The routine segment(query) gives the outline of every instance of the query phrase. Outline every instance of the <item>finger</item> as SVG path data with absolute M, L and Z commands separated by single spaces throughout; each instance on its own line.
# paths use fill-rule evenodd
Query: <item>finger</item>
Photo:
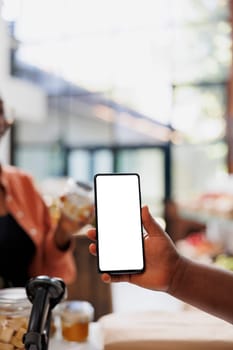
M 87 233 L 86 232 L 88 238 L 92 240 L 96 240 L 96 229 L 92 228 L 88 230 Z
M 89 251 L 91 254 L 96 256 L 97 254 L 96 249 L 96 245 L 93 243 L 92 242 L 89 246 Z
M 101 275 L 101 278 L 103 282 L 107 283 L 111 283 L 111 276 L 109 274 L 105 273 Z
M 129 275 L 125 274 L 126 275 L 121 274 L 123 275 L 112 275 L 111 278 L 111 282 L 129 282 L 130 280 Z
M 150 213 L 148 207 L 146 206 L 142 208 L 142 217 L 143 225 L 146 230 L 148 235 L 158 235 L 156 236 L 163 234 L 163 231 L 161 227 L 155 220 Z

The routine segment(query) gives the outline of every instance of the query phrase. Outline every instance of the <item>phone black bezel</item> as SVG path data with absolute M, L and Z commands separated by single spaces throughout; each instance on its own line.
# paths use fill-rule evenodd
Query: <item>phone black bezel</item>
M 143 273 L 145 269 L 145 258 L 144 245 L 144 241 L 143 228 L 141 210 L 140 213 L 141 235 L 142 247 L 143 261 L 143 265 L 142 269 L 126 270 L 101 270 L 99 260 L 98 238 L 98 225 L 97 204 L 97 184 L 96 186 L 98 176 L 128 176 L 128 175 L 132 176 L 132 175 L 137 177 L 138 182 L 139 196 L 139 204 L 141 209 L 141 192 L 140 177 L 138 173 L 124 173 L 120 172 L 122 173 L 99 173 L 95 174 L 94 179 L 94 195 L 95 207 L 96 229 L 96 236 L 97 258 L 97 262 L 98 272 L 102 274 L 103 273 L 107 273 L 111 275 L 128 274 L 136 274 Z

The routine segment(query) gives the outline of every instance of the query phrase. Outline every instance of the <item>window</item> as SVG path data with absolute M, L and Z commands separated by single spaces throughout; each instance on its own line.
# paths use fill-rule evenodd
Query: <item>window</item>
M 48 177 L 55 177 L 64 175 L 65 163 L 65 154 L 63 149 L 59 145 L 53 144 L 55 145 L 34 145 L 26 146 L 20 145 L 16 148 L 15 153 L 15 164 L 24 170 L 28 172 L 36 179 L 40 181 Z
M 232 57 L 231 48 L 232 44 L 230 18 L 229 0 L 120 0 L 116 1 L 100 0 L 96 2 L 89 0 L 20 0 L 4 2 L 3 15 L 10 20 L 10 9 L 14 12 L 10 22 L 13 33 L 19 43 L 17 48 L 13 47 L 13 73 L 19 77 L 28 78 L 41 85 L 40 73 L 47 72 L 46 81 L 49 82 L 49 77 L 58 78 L 80 88 L 81 93 L 74 98 L 69 105 L 69 110 L 62 110 L 60 103 L 57 107 L 58 112 L 71 117 L 79 116 L 79 127 L 89 131 L 89 139 L 85 143 L 85 132 L 75 144 L 70 145 L 67 135 L 60 135 L 65 147 L 71 150 L 66 164 L 71 175 L 90 179 L 94 171 L 108 171 L 115 166 L 115 159 L 124 168 L 124 159 L 129 156 L 123 153 L 118 158 L 112 154 L 112 147 L 121 144 L 123 136 L 128 140 L 131 135 L 125 133 L 120 124 L 122 120 L 121 106 L 131 109 L 145 118 L 171 125 L 181 133 L 181 138 L 173 141 L 182 143 L 173 148 L 173 168 L 176 175 L 190 172 L 182 164 L 188 164 L 190 159 L 186 147 L 195 156 L 197 149 L 205 159 L 205 164 L 212 164 L 212 152 L 205 150 L 218 149 L 216 168 L 211 166 L 212 172 L 225 171 L 225 146 L 226 84 L 231 66 Z M 96 130 L 101 131 L 104 122 L 97 124 L 97 108 L 103 118 L 110 120 L 117 127 L 108 129 L 108 138 L 105 143 L 100 136 L 96 142 L 89 142 L 94 138 Z M 58 83 L 58 79 L 54 79 L 49 86 L 49 95 L 72 95 L 72 90 L 66 89 Z M 177 176 L 174 176 L 173 186 L 175 195 L 184 196 L 186 191 L 177 181 Z M 117 108 L 98 108 L 103 97 L 119 104 Z M 148 145 L 148 134 L 144 134 L 141 138 L 134 137 L 134 146 L 140 145 L 144 153 L 143 146 Z M 25 164 L 34 160 L 19 154 L 22 150 L 18 148 L 18 164 Z M 91 102 L 87 104 L 83 97 L 82 92 L 87 92 Z M 104 144 L 105 149 L 98 152 L 90 152 L 90 147 L 96 150 Z M 148 160 L 145 164 L 145 172 L 150 172 L 151 165 Z M 196 176 L 190 186 L 194 188 L 199 187 Z M 153 154 L 148 153 L 157 165 L 161 163 Z M 54 173 L 61 173 L 62 166 L 55 167 Z M 158 145 L 154 139 L 149 142 L 155 149 Z M 134 156 L 131 152 L 130 161 L 133 167 Z M 12 10 L 12 3 L 19 5 L 17 9 Z M 47 173 L 53 172 L 49 162 Z M 102 111 L 108 109 L 106 116 Z M 24 140 L 18 140 L 19 145 Z M 51 12 L 53 17 L 51 26 Z

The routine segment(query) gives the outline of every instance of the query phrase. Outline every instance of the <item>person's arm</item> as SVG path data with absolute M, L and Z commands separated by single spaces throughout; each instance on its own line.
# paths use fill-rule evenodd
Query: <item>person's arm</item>
M 144 240 L 146 267 L 144 273 L 133 275 L 125 275 L 111 276 L 107 274 L 102 274 L 102 280 L 107 283 L 112 282 L 129 282 L 140 286 L 149 289 L 166 292 L 179 299 L 227 321 L 233 323 L 233 273 L 220 269 L 197 263 L 183 257 L 179 254 L 170 238 L 156 222 L 149 212 L 148 207 L 142 208 L 142 215 L 143 225 L 147 233 Z M 88 237 L 95 241 L 96 233 L 94 229 L 88 230 Z M 89 247 L 90 252 L 96 256 L 96 244 L 92 243 Z
M 233 323 L 233 273 L 229 271 L 207 265 L 197 263 L 184 258 L 181 258 L 171 282 L 171 283 L 168 289 L 168 293 L 175 297 L 196 307 L 223 319 L 229 322 Z

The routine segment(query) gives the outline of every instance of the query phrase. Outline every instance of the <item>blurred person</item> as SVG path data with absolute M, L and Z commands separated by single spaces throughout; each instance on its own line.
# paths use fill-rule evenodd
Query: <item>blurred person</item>
M 61 278 L 68 284 L 74 281 L 76 274 L 76 269 L 73 254 L 72 234 L 86 224 L 86 222 L 77 222 L 70 219 L 62 213 L 56 224 L 51 220 L 50 212 L 43 199 L 33 182 L 31 176 L 19 169 L 13 166 L 0 164 L 0 288 L 9 287 L 23 287 L 29 278 L 39 275 L 47 275 Z M 13 123 L 5 118 L 4 107 L 4 102 L 0 96 L 0 141 Z
M 145 271 L 139 274 L 111 275 L 105 273 L 101 275 L 102 280 L 107 283 L 114 282 L 128 282 L 152 290 L 165 292 L 204 311 L 223 319 L 233 324 L 233 273 L 229 271 L 198 263 L 188 259 L 180 255 L 168 234 L 162 229 L 151 215 L 147 206 L 142 208 L 142 221 L 146 232 L 144 236 L 145 262 Z M 94 228 L 87 231 L 87 236 L 95 242 L 89 245 L 89 250 L 91 254 L 96 255 L 96 231 Z

